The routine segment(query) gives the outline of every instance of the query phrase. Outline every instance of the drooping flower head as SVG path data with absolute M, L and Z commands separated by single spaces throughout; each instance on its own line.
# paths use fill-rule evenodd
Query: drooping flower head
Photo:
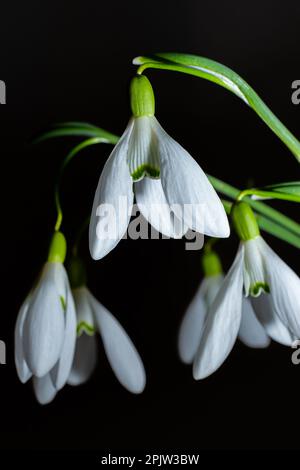
M 128 390 L 133 393 L 137 394 L 141 393 L 144 389 L 146 381 L 146 375 L 142 361 L 133 343 L 123 328 L 118 321 L 92 294 L 86 286 L 86 278 L 84 265 L 78 256 L 72 258 L 69 269 L 72 288 L 76 307 L 77 321 L 77 337 L 75 354 L 71 371 L 68 380 L 69 385 L 79 385 L 84 383 L 89 379 L 97 364 L 98 348 L 98 341 L 97 332 L 100 335 L 107 358 L 114 373 L 121 384 Z
M 229 237 L 229 224 L 222 204 L 215 191 L 197 162 L 174 140 L 162 129 L 154 115 L 155 105 L 153 90 L 149 81 L 144 75 L 134 77 L 131 83 L 131 105 L 133 116 L 120 140 L 113 150 L 103 169 L 96 192 L 92 210 L 89 237 L 90 252 L 94 259 L 101 259 L 114 248 L 126 232 L 131 215 L 134 195 L 140 211 L 148 222 L 158 231 L 168 237 L 180 238 L 190 229 L 210 236 Z
M 204 330 L 208 312 L 214 301 L 224 281 L 224 276 L 221 261 L 216 251 L 212 250 L 208 244 L 208 250 L 205 246 L 202 258 L 202 265 L 204 277 L 198 288 L 194 297 L 188 307 L 183 318 L 179 331 L 178 343 L 179 355 L 183 362 L 189 364 L 193 362 Z M 244 296 L 242 306 L 242 317 L 238 335 L 240 340 L 249 347 L 258 348 L 263 348 L 269 346 L 270 340 L 262 326 L 257 319 L 251 305 L 250 301 Z
M 300 280 L 296 273 L 278 257 L 262 238 L 254 215 L 249 205 L 244 202 L 236 202 L 232 210 L 232 217 L 236 231 L 241 241 L 234 263 L 226 276 L 216 297 L 207 314 L 207 319 L 193 365 L 193 372 L 195 379 L 202 379 L 213 373 L 225 360 L 229 354 L 236 340 L 241 324 L 243 295 L 249 296 L 255 314 L 269 336 L 279 343 L 290 346 L 300 333 Z
M 62 232 L 56 232 L 53 236 L 50 247 L 48 259 L 44 266 L 36 284 L 26 298 L 19 312 L 15 329 L 15 361 L 18 375 L 23 384 L 33 377 L 34 390 L 38 401 L 42 404 L 49 403 L 60 389 L 64 386 L 69 376 L 74 354 L 76 335 L 76 319 L 74 303 L 67 275 L 63 265 L 66 252 L 66 243 Z

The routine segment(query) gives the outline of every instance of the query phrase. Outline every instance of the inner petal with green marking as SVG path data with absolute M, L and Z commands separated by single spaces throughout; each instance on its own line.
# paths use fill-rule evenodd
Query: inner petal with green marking
M 259 237 L 255 237 L 257 238 L 244 242 L 245 253 L 244 260 L 244 281 L 245 293 L 247 296 L 250 295 L 254 297 L 258 297 L 262 292 L 270 293 L 270 289 L 269 285 L 267 281 L 267 275 L 265 267 L 264 259 L 260 252 L 258 243 Z
M 87 335 L 92 336 L 96 333 L 96 330 L 94 326 L 87 323 L 88 322 L 82 321 L 81 322 L 77 324 L 77 330 L 76 328 L 77 334 L 78 338 L 79 337 L 83 334 L 81 333 L 86 333 Z
M 134 182 L 138 181 L 146 177 L 157 179 L 160 177 L 160 163 L 157 136 L 154 130 L 155 117 L 151 116 L 141 116 L 143 117 L 134 118 L 134 122 L 133 127 L 129 141 L 128 146 L 127 160 L 131 176 Z

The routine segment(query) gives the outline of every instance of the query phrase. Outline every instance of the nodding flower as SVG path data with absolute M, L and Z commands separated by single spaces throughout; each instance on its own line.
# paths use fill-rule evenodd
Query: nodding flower
M 121 138 L 113 150 L 102 171 L 94 199 L 89 232 L 89 241 L 91 256 L 95 259 L 101 259 L 115 247 L 126 232 L 132 212 L 134 197 L 143 216 L 157 231 L 170 238 L 180 238 L 190 229 L 213 237 L 228 237 L 230 232 L 228 221 L 224 208 L 218 196 L 202 169 L 189 153 L 184 149 L 163 130 L 154 115 L 155 105 L 152 87 L 148 79 L 144 75 L 134 77 L 131 83 L 131 105 L 133 116 Z

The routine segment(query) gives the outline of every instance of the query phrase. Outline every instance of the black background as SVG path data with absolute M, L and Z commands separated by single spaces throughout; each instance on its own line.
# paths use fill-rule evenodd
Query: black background
M 101 262 L 91 262 L 84 242 L 82 252 L 88 263 L 90 289 L 119 319 L 134 340 L 147 368 L 147 389 L 141 396 L 132 396 L 117 383 L 101 351 L 97 370 L 90 382 L 79 388 L 66 387 L 49 406 L 41 407 L 35 401 L 30 385 L 23 385 L 17 380 L 13 357 L 13 331 L 18 309 L 46 256 L 47 246 L 54 222 L 53 187 L 59 163 L 77 139 L 61 139 L 33 147 L 29 143 L 31 136 L 54 122 L 70 120 L 89 121 L 120 135 L 129 119 L 128 84 L 135 71 L 130 61 L 137 55 L 159 51 L 189 52 L 209 57 L 230 66 L 250 83 L 293 133 L 299 135 L 300 106 L 291 103 L 291 82 L 299 78 L 299 28 L 300 4 L 296 1 L 209 2 L 191 1 L 111 2 L 73 1 L 11 2 L 1 6 L 0 55 L 0 78 L 7 84 L 7 104 L 0 107 L 1 197 L 1 263 L 3 276 L 1 298 L 0 338 L 7 343 L 7 365 L 0 366 L 0 408 L 1 446 L 13 449 L 161 449 L 296 448 L 299 444 L 299 398 L 300 368 L 291 364 L 291 350 L 273 343 L 268 350 L 256 351 L 237 343 L 227 362 L 214 375 L 202 382 L 194 381 L 189 367 L 182 365 L 177 356 L 176 341 L 179 322 L 201 279 L 200 252 L 186 252 L 182 240 L 123 241 Z M 156 114 L 163 127 L 191 153 L 204 170 L 241 188 L 246 186 L 249 180 L 258 185 L 299 178 L 299 167 L 293 156 L 245 104 L 225 90 L 202 80 L 169 72 L 147 70 L 156 94 Z M 88 149 L 69 167 L 63 182 L 63 200 L 65 211 L 64 232 L 71 241 L 81 222 L 89 214 L 98 178 L 111 148 L 104 145 Z M 273 248 L 299 273 L 298 251 L 274 238 L 265 236 Z M 234 234 L 229 240 L 220 242 L 217 247 L 227 269 L 238 245 Z M 298 216 L 295 205 L 275 203 L 294 218 Z

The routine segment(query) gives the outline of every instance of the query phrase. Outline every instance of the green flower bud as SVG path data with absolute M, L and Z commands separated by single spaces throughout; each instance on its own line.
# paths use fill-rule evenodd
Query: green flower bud
M 232 206 L 231 215 L 232 220 L 237 234 L 242 241 L 246 241 L 251 240 L 255 238 L 260 235 L 260 232 L 258 224 L 254 214 L 250 206 L 246 202 L 240 201 L 242 202 L 237 202 Z
M 50 244 L 48 255 L 48 261 L 51 262 L 57 262 L 64 263 L 66 255 L 67 245 L 66 240 L 62 232 L 58 231 L 53 234 Z
M 86 285 L 86 270 L 84 264 L 81 259 L 77 256 L 73 256 L 70 261 L 70 262 L 68 266 L 68 272 L 69 276 L 70 284 L 73 289 L 78 288 L 84 285 Z
M 153 90 L 150 82 L 146 76 L 142 75 L 137 75 L 131 80 L 130 89 L 130 96 L 131 106 L 132 112 L 134 117 L 153 116 L 155 111 L 155 100 Z
M 223 273 L 221 261 L 218 255 L 215 251 L 211 250 L 207 250 L 209 251 L 204 251 L 204 253 L 202 257 L 202 268 L 204 273 L 204 277 L 215 276 Z

